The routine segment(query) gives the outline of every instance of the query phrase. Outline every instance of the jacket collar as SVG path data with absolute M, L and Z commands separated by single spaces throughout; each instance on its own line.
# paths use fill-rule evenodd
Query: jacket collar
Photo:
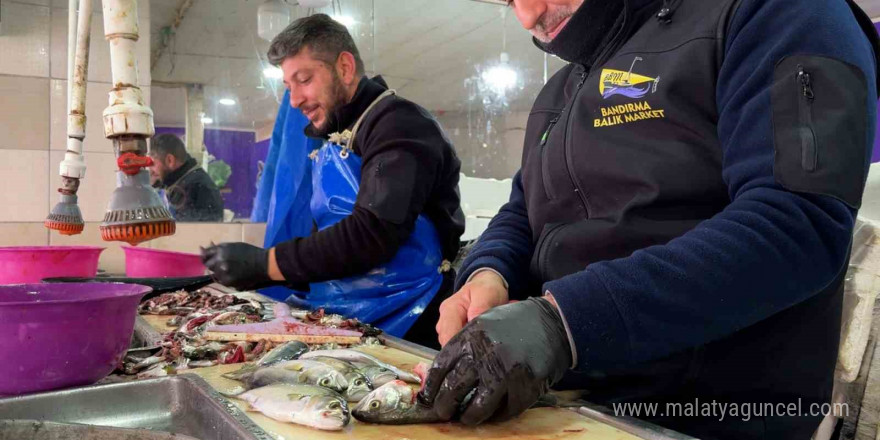
M 616 45 L 628 37 L 636 25 L 644 22 L 648 15 L 642 13 L 647 7 L 655 8 L 660 4 L 660 0 L 586 0 L 571 18 L 563 30 L 550 43 L 543 43 L 533 38 L 534 44 L 539 48 L 566 61 L 591 67 L 609 47 Z
M 318 130 L 310 123 L 304 130 L 306 135 L 313 138 L 327 139 L 330 133 L 341 132 L 347 129 L 351 129 L 357 120 L 376 98 L 389 88 L 387 84 L 381 76 L 377 76 L 371 79 L 364 76 L 360 80 L 354 96 L 350 102 L 341 106 L 333 111 L 328 122 L 327 127 L 323 130 Z
M 189 157 L 180 167 L 166 175 L 162 180 L 162 187 L 169 187 L 175 184 L 188 172 L 192 169 L 197 166 L 196 160 L 193 157 Z

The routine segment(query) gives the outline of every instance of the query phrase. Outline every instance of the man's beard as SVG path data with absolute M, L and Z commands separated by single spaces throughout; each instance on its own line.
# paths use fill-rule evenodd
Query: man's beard
M 337 129 L 336 113 L 339 108 L 347 104 L 347 92 L 343 83 L 335 70 L 331 68 L 332 82 L 328 98 L 329 104 L 325 109 L 325 119 L 323 124 L 319 127 L 312 124 L 316 132 L 324 136 Z

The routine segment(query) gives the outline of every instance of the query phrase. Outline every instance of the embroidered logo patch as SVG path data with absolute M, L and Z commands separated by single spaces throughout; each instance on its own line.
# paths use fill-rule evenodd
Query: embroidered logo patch
M 594 120 L 594 127 L 606 127 L 630 123 L 648 119 L 661 119 L 666 117 L 663 109 L 654 108 L 647 99 L 641 100 L 649 94 L 656 93 L 660 78 L 631 73 L 636 63 L 643 60 L 641 57 L 635 57 L 628 71 L 624 71 L 612 69 L 603 69 L 600 76 L 599 91 L 604 100 L 614 96 L 622 96 L 627 98 L 636 99 L 640 101 L 614 105 L 599 108 L 602 117 Z
M 656 92 L 660 77 L 656 78 L 632 73 L 633 68 L 637 62 L 644 60 L 640 57 L 635 57 L 629 71 L 624 71 L 612 69 L 603 69 L 601 73 L 599 85 L 599 92 L 605 100 L 612 96 L 619 95 L 634 99 L 642 98 L 650 92 L 652 93 Z

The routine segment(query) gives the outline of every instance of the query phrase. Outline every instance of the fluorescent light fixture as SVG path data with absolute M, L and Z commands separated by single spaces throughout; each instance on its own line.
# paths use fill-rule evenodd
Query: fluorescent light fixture
M 204 124 L 211 124 L 215 121 L 211 118 L 206 116 L 202 116 L 201 118 L 201 122 Z
M 281 0 L 267 0 L 258 7 L 257 19 L 258 18 L 257 32 L 260 37 L 266 41 L 270 41 L 284 29 L 290 22 L 290 11 L 288 5 Z
M 518 77 L 517 72 L 508 65 L 506 64 L 500 64 L 487 69 L 482 73 L 481 78 L 485 85 L 497 93 L 502 94 L 506 91 L 515 87 Z
M 263 69 L 263 74 L 266 78 L 271 79 L 279 79 L 283 78 L 283 73 L 281 69 L 275 66 L 270 66 Z
M 356 22 L 351 16 L 345 15 L 333 15 L 331 18 L 347 27 L 349 27 L 355 24 L 356 24 Z
M 235 100 L 231 98 L 223 98 L 218 100 L 218 103 L 222 105 L 228 106 L 232 106 L 236 104 Z

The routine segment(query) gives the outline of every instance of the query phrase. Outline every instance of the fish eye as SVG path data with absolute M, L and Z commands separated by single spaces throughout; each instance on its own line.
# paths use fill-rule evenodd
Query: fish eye
M 380 409 L 378 408 L 382 405 L 381 404 L 378 400 L 374 400 L 369 403 L 369 408 L 372 409 Z
M 332 410 L 338 409 L 342 406 L 337 401 L 333 401 L 328 404 L 328 408 Z
M 319 382 L 318 384 L 323 387 L 327 387 L 330 385 L 330 381 L 329 378 L 322 378 Z
M 357 386 L 362 386 L 364 385 L 364 381 L 361 379 L 355 379 L 354 381 L 354 385 Z

